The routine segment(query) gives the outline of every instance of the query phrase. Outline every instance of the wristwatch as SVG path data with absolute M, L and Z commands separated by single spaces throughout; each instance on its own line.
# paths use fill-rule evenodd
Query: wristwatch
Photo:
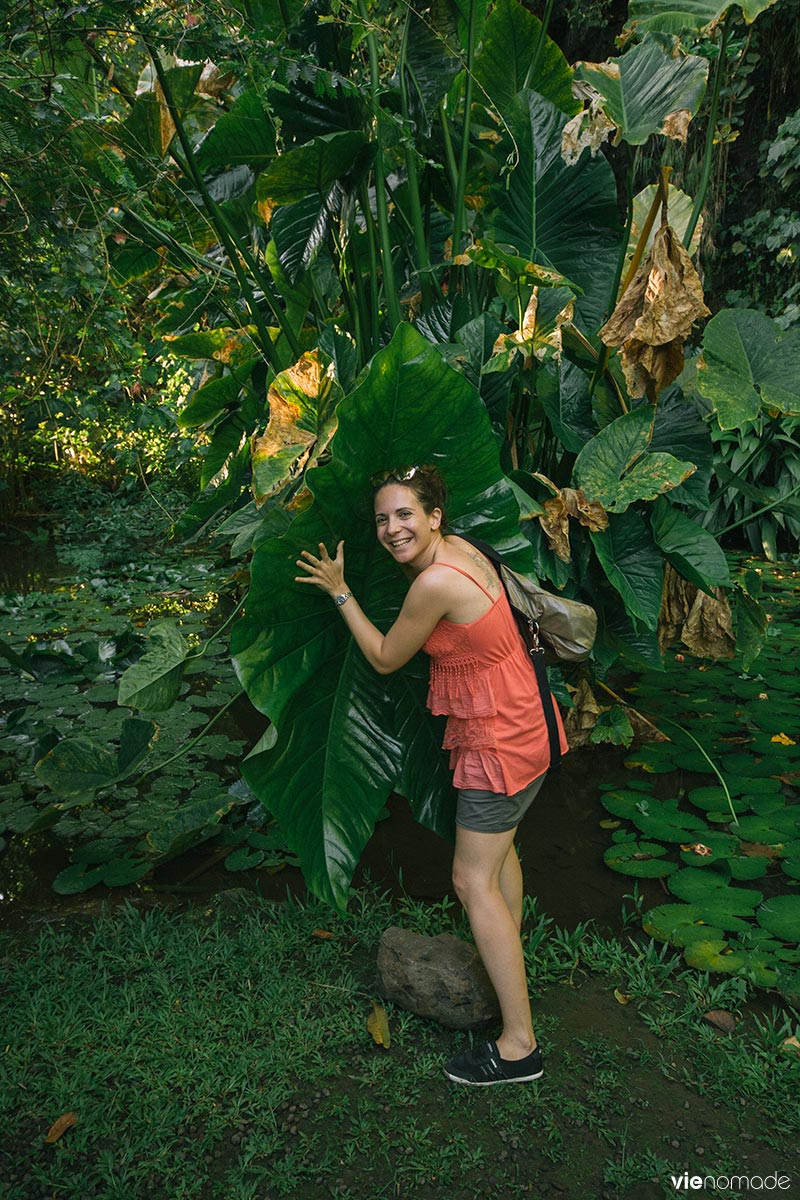
M 352 596 L 351 590 L 333 597 L 333 602 L 337 607 L 341 607 L 346 601 L 346 600 Z

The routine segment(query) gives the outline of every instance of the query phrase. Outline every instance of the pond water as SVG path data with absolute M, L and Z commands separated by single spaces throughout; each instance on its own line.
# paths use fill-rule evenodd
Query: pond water
M 304 892 L 302 876 L 278 848 L 254 868 L 243 812 L 214 840 L 170 857 L 153 871 L 128 848 L 163 821 L 166 803 L 177 817 L 191 801 L 213 804 L 239 786 L 239 762 L 263 731 L 263 720 L 241 696 L 221 639 L 189 678 L 171 712 L 159 716 L 156 760 L 145 787 L 122 783 L 104 804 L 80 804 L 59 818 L 56 838 L 38 816 L 52 798 L 32 771 L 33 762 L 76 727 L 115 745 L 124 712 L 116 704 L 116 676 L 143 647 L 138 629 L 165 615 L 178 618 L 184 636 L 202 641 L 232 607 L 229 564 L 196 556 L 114 567 L 85 580 L 55 563 L 52 548 L 34 543 L 5 558 L 5 596 L 0 592 L 6 643 L 25 655 L 32 646 L 47 649 L 46 689 L 34 697 L 29 683 L 5 663 L 0 719 L 0 815 L 8 844 L 0 859 L 0 924 L 9 925 L 137 896 L 174 904 L 237 886 L 277 899 Z M 731 952 L 747 956 L 767 987 L 775 972 L 763 956 L 781 953 L 784 973 L 800 963 L 791 897 L 800 878 L 799 720 L 790 646 L 797 644 L 798 568 L 793 565 L 768 571 L 772 617 L 766 648 L 749 675 L 735 662 L 717 664 L 675 654 L 664 671 L 631 678 L 626 699 L 666 724 L 673 742 L 648 744 L 634 753 L 606 745 L 573 750 L 564 758 L 559 779 L 548 780 L 517 834 L 526 888 L 540 909 L 566 929 L 591 919 L 606 933 L 620 932 L 636 891 L 642 910 L 688 914 L 704 882 L 726 887 L 713 896 L 715 923 L 695 913 L 710 938 L 704 948 L 710 969 L 723 969 Z M 354 883 L 369 881 L 383 891 L 434 901 L 450 895 L 451 846 L 416 824 L 403 797 L 393 796 L 365 851 Z M 60 895 L 51 886 L 69 865 L 68 843 L 91 847 L 78 869 L 94 886 Z M 758 903 L 790 893 L 777 933 L 751 925 Z M 94 845 L 109 847 L 120 886 L 94 885 Z M 722 765 L 730 786 L 727 802 L 709 763 L 703 747 Z M 171 765 L 170 747 L 199 742 L 178 766 Z M 725 803 L 733 804 L 750 833 L 737 836 Z M 230 709 L 210 734 L 199 728 L 221 707 Z M 621 867 L 611 871 L 603 859 L 611 853 Z

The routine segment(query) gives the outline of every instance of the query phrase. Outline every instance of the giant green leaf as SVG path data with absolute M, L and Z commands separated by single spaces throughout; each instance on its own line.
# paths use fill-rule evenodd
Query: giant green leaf
M 737 0 L 736 4 L 728 0 L 630 0 L 627 28 L 637 32 L 653 30 L 679 34 L 684 31 L 691 31 L 695 33 L 708 32 L 710 27 L 716 25 L 728 10 L 735 7 L 740 9 L 746 22 L 752 23 L 758 15 L 773 4 L 777 0 Z
M 716 586 L 727 586 L 730 582 L 730 574 L 724 553 L 714 537 L 710 533 L 670 504 L 666 499 L 660 496 L 650 508 L 650 520 L 656 543 L 681 576 L 708 593 Z
M 219 116 L 215 124 L 202 141 L 195 156 L 196 165 L 203 171 L 245 164 L 255 169 L 262 168 L 273 160 L 275 153 L 275 129 L 255 89 L 248 89 L 239 96 L 230 110 Z
M 494 5 L 485 24 L 480 51 L 476 58 L 475 75 L 479 98 L 482 91 L 497 111 L 504 115 L 513 98 L 527 85 L 571 117 L 581 106 L 572 93 L 572 70 L 559 47 L 546 35 L 541 43 L 542 21 L 516 0 L 499 0 Z M 528 72 L 539 49 L 532 78 L 527 82 Z
M 592 418 L 591 397 L 589 393 L 589 379 L 585 372 L 562 355 L 559 359 L 551 358 L 546 360 L 536 373 L 536 393 L 554 432 L 569 453 L 579 453 L 585 445 L 597 432 Z
M 675 137 L 667 118 L 684 109 L 694 116 L 704 95 L 708 69 L 706 59 L 683 54 L 677 41 L 649 34 L 641 43 L 630 48 L 620 57 L 603 63 L 582 62 L 576 65 L 576 77 L 587 82 L 601 95 L 605 112 L 617 127 L 623 139 L 631 145 L 641 145 L 654 133 L 667 133 Z
M 258 200 L 269 200 L 275 204 L 287 204 L 296 202 L 313 193 L 323 197 L 328 196 L 334 183 L 350 173 L 357 155 L 364 149 L 366 142 L 364 134 L 358 131 L 346 131 L 320 136 L 303 145 L 287 151 L 278 157 L 268 169 L 259 175 L 257 183 Z
M 389 345 L 375 356 L 354 392 L 339 403 L 331 462 L 306 474 L 315 502 L 297 516 L 284 536 L 259 545 L 252 562 L 252 585 L 244 618 L 233 628 L 232 645 L 237 672 L 254 705 L 269 716 L 279 730 L 275 748 L 248 758 L 245 769 L 248 782 L 279 820 L 291 848 L 300 856 L 309 887 L 338 905 L 344 903 L 352 871 L 391 790 L 404 790 L 418 819 L 446 834 L 452 821 L 449 772 L 439 749 L 442 728 L 425 711 L 427 668 L 419 658 L 393 676 L 380 676 L 367 664 L 328 597 L 293 582 L 300 550 L 345 538 L 346 580 L 370 619 L 385 630 L 398 612 L 406 589 L 399 571 L 375 543 L 369 477 L 376 469 L 401 463 L 431 461 L 440 464 L 448 486 L 455 528 L 476 531 L 502 549 L 525 552 L 518 530 L 516 501 L 499 468 L 497 445 L 485 409 L 474 389 L 443 361 L 437 350 L 409 325 L 400 325 Z
M 561 154 L 561 135 L 568 118 L 554 104 L 532 91 L 523 91 L 513 98 L 503 115 L 508 134 L 498 149 L 500 159 L 507 155 L 514 168 L 490 192 L 494 208 L 488 219 L 494 241 L 514 247 L 516 253 L 536 263 L 553 268 L 583 289 L 575 308 L 577 323 L 594 334 L 611 307 L 613 280 L 623 238 L 617 210 L 616 186 L 611 168 L 605 160 L 584 155 L 574 166 L 566 166 Z
M 748 309 L 724 309 L 707 324 L 704 334 L 702 356 L 697 374 L 697 389 L 714 406 L 721 429 L 733 429 L 755 419 L 762 407 L 771 412 L 800 416 L 800 329 L 785 331 L 763 313 Z
M 190 648 L 173 620 L 162 620 L 154 623 L 149 630 L 149 645 L 144 655 L 124 672 L 119 683 L 118 704 L 150 712 L 159 712 L 170 708 L 179 694 L 183 672 L 183 666 Z
M 412 5 L 408 5 L 404 35 L 404 42 L 398 69 L 406 93 L 409 115 L 415 123 L 419 134 L 424 137 L 430 137 L 433 124 L 438 117 L 438 106 L 461 68 L 461 63 L 454 46 L 448 44 L 448 34 L 456 31 L 440 28 L 441 19 L 450 24 L 447 5 L 436 4 L 422 12 Z
M 327 448 L 336 427 L 335 409 L 342 392 L 338 384 L 333 380 L 315 351 L 305 354 L 290 368 L 275 377 L 268 394 L 270 417 L 265 433 L 252 440 L 253 493 L 258 504 L 274 495 L 290 480 L 312 465 Z
M 621 514 L 611 514 L 607 530 L 590 534 L 597 556 L 607 577 L 619 593 L 630 616 L 642 620 L 649 629 L 656 629 L 660 611 L 663 587 L 664 561 L 653 540 L 652 534 L 643 516 L 637 512 L 632 511 Z
M 677 486 L 696 470 L 693 463 L 679 460 L 667 452 L 650 450 L 655 411 L 651 405 L 644 405 L 612 421 L 583 447 L 574 464 L 574 479 L 584 490 L 588 499 L 600 501 L 608 511 L 622 513 L 635 501 L 653 498 Z

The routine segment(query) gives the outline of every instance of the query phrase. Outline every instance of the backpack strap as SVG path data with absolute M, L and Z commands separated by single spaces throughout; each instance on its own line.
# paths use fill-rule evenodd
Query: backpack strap
M 559 775 L 561 756 L 560 740 L 551 691 L 549 685 L 544 650 L 538 640 L 538 629 L 531 617 L 524 613 L 511 602 L 501 568 L 503 564 L 502 556 L 488 543 L 461 533 L 457 535 L 480 552 L 492 563 L 503 586 L 511 611 L 529 655 L 539 690 L 547 729 L 550 757 L 549 773 L 554 776 Z

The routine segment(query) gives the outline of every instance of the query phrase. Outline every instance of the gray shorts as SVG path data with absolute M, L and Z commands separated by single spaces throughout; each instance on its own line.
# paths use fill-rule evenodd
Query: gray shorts
M 511 796 L 478 789 L 459 789 L 457 795 L 456 825 L 470 831 L 493 833 L 507 832 L 517 826 L 540 790 L 546 777 L 546 771 L 520 791 Z

